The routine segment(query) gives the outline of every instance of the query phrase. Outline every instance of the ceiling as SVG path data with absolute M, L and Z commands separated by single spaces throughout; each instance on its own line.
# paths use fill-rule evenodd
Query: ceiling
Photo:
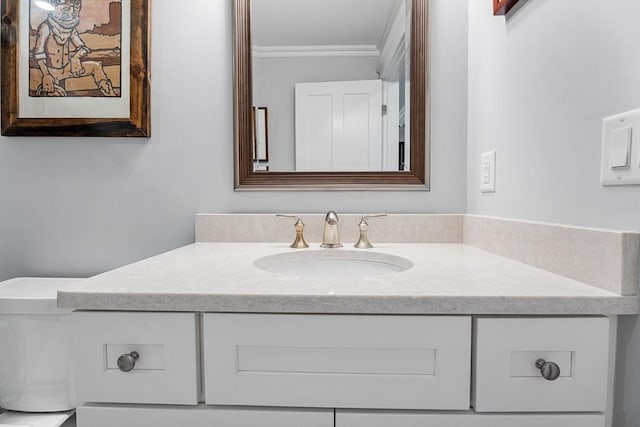
M 391 20 L 403 0 L 252 0 L 252 30 L 253 44 L 260 46 L 319 46 L 342 45 L 374 45 L 379 47 Z

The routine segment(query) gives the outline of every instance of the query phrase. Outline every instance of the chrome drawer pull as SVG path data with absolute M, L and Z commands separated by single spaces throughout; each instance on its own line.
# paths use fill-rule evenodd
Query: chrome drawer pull
M 560 368 L 556 363 L 552 362 L 548 362 L 543 359 L 538 359 L 536 362 L 536 366 L 540 371 L 543 378 L 550 381 L 556 380 L 560 375 Z
M 140 357 L 139 352 L 133 351 L 129 354 L 124 354 L 119 357 L 117 361 L 117 365 L 119 369 L 123 372 L 128 372 L 132 371 L 135 367 L 136 362 Z

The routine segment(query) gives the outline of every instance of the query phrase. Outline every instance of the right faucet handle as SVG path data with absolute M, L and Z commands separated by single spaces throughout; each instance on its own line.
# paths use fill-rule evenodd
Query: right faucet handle
M 362 216 L 359 225 L 358 223 L 359 232 L 359 236 L 358 240 L 354 245 L 355 248 L 362 249 L 368 249 L 373 247 L 368 238 L 368 230 L 369 226 L 367 220 L 371 218 L 382 217 L 386 217 L 387 214 L 382 213 L 380 214 L 374 214 L 366 215 Z

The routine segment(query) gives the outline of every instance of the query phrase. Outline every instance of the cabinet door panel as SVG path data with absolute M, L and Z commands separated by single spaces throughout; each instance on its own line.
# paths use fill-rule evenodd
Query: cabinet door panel
M 179 426 L 192 427 L 334 427 L 334 411 L 330 409 L 306 409 L 214 407 L 202 405 L 189 407 L 173 406 L 111 405 L 89 404 L 77 408 L 77 427 L 140 427 L 144 426 L 163 427 L 175 427 Z
M 198 361 L 196 339 L 196 319 L 193 313 L 74 312 L 72 316 L 74 335 L 74 362 L 79 402 L 178 404 L 197 404 L 199 399 Z M 131 371 L 123 372 L 118 368 L 117 361 L 120 355 L 137 352 L 139 357 Z
M 609 319 L 604 317 L 585 317 L 577 318 L 476 318 L 475 379 L 474 383 L 475 409 L 480 412 L 574 412 L 606 411 L 606 405 L 609 364 Z M 545 380 L 535 366 L 538 359 L 556 363 L 560 369 L 560 376 L 554 380 Z
M 601 414 L 481 414 L 470 411 L 446 413 L 435 413 L 412 411 L 375 411 L 337 410 L 335 427 L 605 427 L 605 417 Z
M 203 323 L 205 390 L 207 404 L 360 408 L 429 409 L 469 409 L 471 322 L 470 317 L 293 315 L 229 314 L 205 314 Z

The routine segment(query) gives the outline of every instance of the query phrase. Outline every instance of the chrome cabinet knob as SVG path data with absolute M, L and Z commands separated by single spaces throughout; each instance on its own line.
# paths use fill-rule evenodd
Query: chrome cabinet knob
M 552 362 L 548 362 L 543 359 L 538 359 L 536 362 L 536 366 L 540 371 L 543 378 L 549 381 L 556 380 L 560 375 L 560 367 L 556 363 Z
M 135 367 L 136 362 L 140 357 L 139 353 L 135 351 L 130 352 L 132 353 L 122 355 L 118 358 L 117 363 L 118 368 L 123 372 L 128 372 L 132 371 Z

